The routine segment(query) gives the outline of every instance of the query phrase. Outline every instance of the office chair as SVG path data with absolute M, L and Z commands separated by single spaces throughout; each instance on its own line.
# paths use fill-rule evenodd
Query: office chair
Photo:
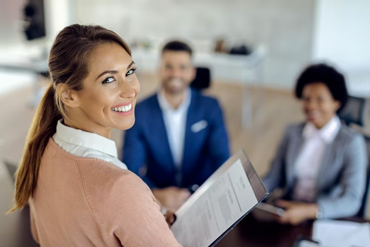
M 367 150 L 368 158 L 367 177 L 365 187 L 365 191 L 364 196 L 362 200 L 361 207 L 358 214 L 357 213 L 357 217 L 364 218 L 365 218 L 366 211 L 368 198 L 369 194 L 370 184 L 370 136 L 364 136 Z
M 12 181 L 15 182 L 15 175 L 17 168 L 18 167 L 14 164 L 12 164 L 6 161 L 3 162 L 5 166 L 6 167 L 10 177 L 11 177 Z
M 209 68 L 201 67 L 197 67 L 196 70 L 196 76 L 192 83 L 189 86 L 195 89 L 202 90 L 210 87 L 211 81 L 211 77 Z
M 364 117 L 365 113 L 366 99 L 357 97 L 349 96 L 347 103 L 343 109 L 339 112 L 338 113 L 339 118 L 348 126 L 352 123 L 356 124 L 362 127 L 364 126 Z

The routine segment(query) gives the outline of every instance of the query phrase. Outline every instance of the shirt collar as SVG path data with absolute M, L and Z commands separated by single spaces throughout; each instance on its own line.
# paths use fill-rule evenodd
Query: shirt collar
M 56 133 L 59 138 L 69 143 L 80 146 L 93 149 L 107 154 L 117 158 L 118 158 L 116 145 L 114 141 L 104 137 L 97 134 L 84 131 L 72 128 L 67 126 L 62 123 L 62 120 L 58 120 Z
M 177 112 L 186 110 L 189 106 L 191 101 L 191 91 L 188 87 L 185 91 L 185 94 L 184 99 L 180 106 L 176 109 L 175 109 L 170 105 L 165 97 L 163 90 L 159 91 L 157 95 L 159 104 L 162 111 L 168 111 Z
M 308 122 L 305 126 L 303 130 L 303 137 L 306 139 L 312 138 L 316 136 L 319 137 L 327 143 L 331 143 L 334 139 L 338 133 L 341 125 L 340 119 L 336 116 L 334 116 L 323 128 L 319 129 L 316 128 L 312 123 Z

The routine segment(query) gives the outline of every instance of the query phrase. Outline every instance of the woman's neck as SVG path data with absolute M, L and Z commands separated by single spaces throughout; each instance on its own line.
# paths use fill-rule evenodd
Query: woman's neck
M 330 121 L 336 116 L 334 115 L 329 118 L 329 119 L 322 123 L 313 123 L 312 121 L 312 123 L 315 127 L 316 129 L 320 130 L 326 126 L 326 125 L 330 123 Z

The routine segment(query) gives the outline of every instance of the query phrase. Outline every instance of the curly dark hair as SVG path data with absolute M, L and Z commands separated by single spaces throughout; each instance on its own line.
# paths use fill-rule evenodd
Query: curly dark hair
M 295 89 L 295 94 L 298 99 L 301 99 L 303 90 L 306 85 L 319 82 L 325 84 L 329 89 L 334 99 L 340 102 L 341 105 L 337 112 L 344 108 L 348 98 L 348 93 L 344 76 L 334 68 L 326 64 L 320 63 L 322 64 L 317 64 L 311 65 L 304 70 L 298 78 Z

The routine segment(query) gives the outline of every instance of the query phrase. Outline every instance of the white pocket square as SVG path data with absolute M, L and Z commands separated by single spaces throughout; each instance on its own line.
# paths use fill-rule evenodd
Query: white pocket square
M 203 120 L 200 121 L 196 123 L 191 126 L 191 129 L 193 133 L 196 133 L 206 128 L 208 125 L 207 121 Z

